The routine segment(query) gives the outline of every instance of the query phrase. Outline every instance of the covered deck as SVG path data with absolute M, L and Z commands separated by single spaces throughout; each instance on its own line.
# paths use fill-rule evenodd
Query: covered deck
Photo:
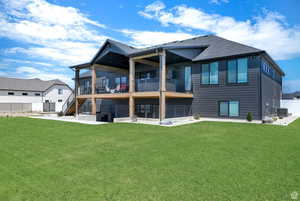
M 193 98 L 191 84 L 190 82 L 189 90 L 183 90 L 175 87 L 169 84 L 169 80 L 167 80 L 167 67 L 168 65 L 190 61 L 188 57 L 173 50 L 158 48 L 160 49 L 153 49 L 142 52 L 129 54 L 124 54 L 120 51 L 115 50 L 112 45 L 107 42 L 100 50 L 91 63 L 84 64 L 71 67 L 75 70 L 75 112 L 78 116 L 80 103 L 84 100 L 89 99 L 91 100 L 91 114 L 95 115 L 97 110 L 96 101 L 98 99 L 127 99 L 129 108 L 129 118 L 133 119 L 135 115 L 135 99 L 145 99 L 149 98 L 154 99 L 158 99 L 159 113 L 159 119 L 163 121 L 166 117 L 166 99 L 183 98 Z M 113 90 L 105 90 L 103 91 L 99 90 L 97 75 L 97 71 L 109 72 L 117 73 L 125 77 L 128 77 L 128 90 L 119 90 L 120 86 Z M 152 85 L 143 81 L 143 86 L 148 86 L 147 89 L 140 84 L 139 80 L 136 79 L 137 65 L 139 64 L 150 66 L 158 71 L 157 81 L 152 83 Z M 89 69 L 91 73 L 91 83 L 90 90 L 84 91 L 87 93 L 83 93 L 79 86 L 80 74 L 80 70 Z

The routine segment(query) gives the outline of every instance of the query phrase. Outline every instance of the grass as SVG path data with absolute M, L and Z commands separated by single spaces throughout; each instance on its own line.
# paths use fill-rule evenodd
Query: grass
M 144 201 L 148 200 L 185 201 L 201 200 L 206 201 L 218 201 L 291 200 L 290 194 L 295 191 L 300 193 L 300 119 L 287 127 L 247 124 L 211 122 L 206 122 L 170 128 L 146 125 L 128 124 L 86 125 L 71 123 L 24 118 L 1 118 L 0 123 L 0 201 L 7 201 Z

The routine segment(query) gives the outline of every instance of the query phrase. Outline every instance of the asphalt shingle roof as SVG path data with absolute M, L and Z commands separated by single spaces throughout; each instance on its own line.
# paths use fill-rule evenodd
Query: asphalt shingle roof
M 142 54 L 153 51 L 160 48 L 170 50 L 178 48 L 203 48 L 203 51 L 200 51 L 200 53 L 190 60 L 195 61 L 203 61 L 211 59 L 221 58 L 223 57 L 243 55 L 254 53 L 265 53 L 264 55 L 269 58 L 269 55 L 263 50 L 252 47 L 232 41 L 213 35 L 204 35 L 206 36 L 201 36 L 185 40 L 180 41 L 176 41 L 158 45 L 145 48 L 137 48 L 129 46 L 120 42 L 109 39 L 105 42 L 111 44 L 115 46 L 126 56 L 130 57 Z M 274 63 L 275 67 L 284 75 L 284 73 L 276 63 L 271 59 L 270 59 L 272 63 Z M 94 58 L 91 63 L 96 59 Z M 98 51 L 100 52 L 102 48 Z M 76 67 L 76 65 L 71 68 Z M 99 53 L 95 56 L 99 55 Z
M 180 47 L 182 48 L 194 46 L 205 47 L 205 50 L 195 57 L 192 61 L 198 61 L 229 56 L 239 55 L 251 53 L 262 52 L 262 50 L 232 41 L 213 35 L 207 35 L 205 36 L 201 36 L 185 40 L 172 42 L 158 45 L 146 48 L 139 49 L 128 46 L 126 53 L 129 55 L 141 53 L 153 49 L 162 48 L 164 49 Z M 122 49 L 126 45 L 116 41 L 108 40 L 116 45 L 122 44 Z
M 12 90 L 31 91 L 37 91 L 41 92 L 45 91 L 50 87 L 53 85 L 67 85 L 67 84 L 57 79 L 54 80 L 44 81 L 37 78 L 31 79 L 10 78 L 4 77 L 0 77 L 0 90 Z

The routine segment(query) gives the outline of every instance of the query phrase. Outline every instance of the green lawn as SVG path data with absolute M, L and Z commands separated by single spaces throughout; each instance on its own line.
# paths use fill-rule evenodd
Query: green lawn
M 246 201 L 291 200 L 290 194 L 295 191 L 299 193 L 298 201 L 300 198 L 300 119 L 287 127 L 248 124 L 203 122 L 184 126 L 170 128 L 146 125 L 128 124 L 86 125 L 71 123 L 24 118 L 1 118 L 0 123 L 0 201 L 113 201 L 117 200 L 128 201 L 160 200 L 173 201 L 193 201 L 197 200 L 210 201 Z

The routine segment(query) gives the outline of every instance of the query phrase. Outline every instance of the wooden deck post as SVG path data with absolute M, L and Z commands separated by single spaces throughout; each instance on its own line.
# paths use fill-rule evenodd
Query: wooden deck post
M 94 97 L 96 93 L 96 70 L 95 66 L 92 66 L 92 70 L 91 68 L 92 72 L 92 101 L 91 99 L 92 105 L 92 115 L 96 115 L 96 98 Z
M 159 117 L 160 121 L 164 120 L 166 115 L 166 98 L 165 94 L 166 90 L 166 53 L 164 49 L 159 55 L 160 65 L 159 72 L 160 70 L 160 92 L 159 105 L 160 103 L 159 112 Z
M 129 116 L 132 120 L 135 114 L 135 104 L 133 94 L 135 91 L 135 63 L 133 59 L 131 57 L 129 60 L 130 67 L 129 68 L 129 92 L 130 96 L 129 99 Z
M 79 94 L 79 75 L 80 71 L 79 69 L 75 69 L 75 113 L 77 117 L 79 114 L 79 105 L 77 97 Z

